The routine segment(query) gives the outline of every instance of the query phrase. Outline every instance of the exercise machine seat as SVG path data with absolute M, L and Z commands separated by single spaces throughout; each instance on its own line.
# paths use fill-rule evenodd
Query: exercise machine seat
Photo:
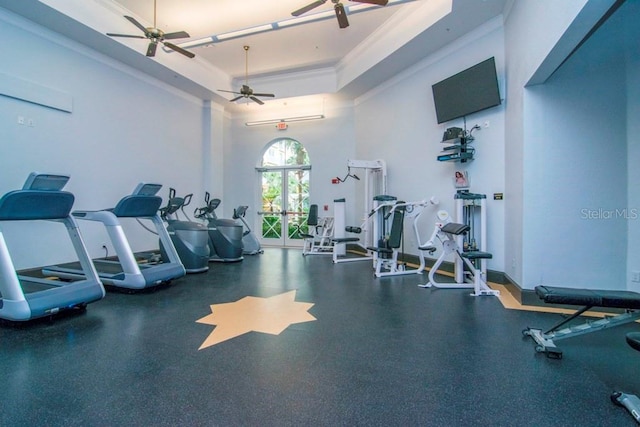
M 477 251 L 465 251 L 463 252 L 462 252 L 461 256 L 470 260 L 483 259 L 492 259 L 492 254 L 487 252 Z
M 640 309 L 640 293 L 630 291 L 618 290 L 584 289 L 580 289 L 539 285 L 535 289 L 536 294 L 547 303 L 585 306 L 594 307 L 603 307 L 629 309 Z
M 635 350 L 640 351 L 640 333 L 638 332 L 630 332 L 632 333 L 627 333 L 625 337 L 628 344 L 631 347 Z
M 319 224 L 318 219 L 318 204 L 311 204 L 309 210 L 307 220 L 307 224 L 310 228 L 315 227 Z M 315 236 L 315 234 L 305 233 L 300 233 L 300 237 L 307 239 L 313 239 Z
M 470 230 L 470 228 L 468 225 L 464 224 L 455 223 L 451 222 L 444 225 L 441 229 L 443 232 L 456 235 L 464 234 Z
M 394 210 L 391 227 L 388 240 L 386 242 L 386 246 L 372 246 L 366 248 L 369 250 L 384 254 L 391 254 L 401 246 L 404 220 L 404 208 L 399 208 Z

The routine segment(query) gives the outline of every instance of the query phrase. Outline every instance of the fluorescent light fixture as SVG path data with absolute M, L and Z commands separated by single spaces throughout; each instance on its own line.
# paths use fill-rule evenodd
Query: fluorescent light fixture
M 282 121 L 287 122 L 294 122 L 301 121 L 316 120 L 323 119 L 325 115 L 308 115 L 310 116 L 306 116 L 294 117 L 282 119 Z
M 214 37 L 219 41 L 221 41 L 230 39 L 258 33 L 274 29 L 273 24 L 264 24 L 258 26 L 247 28 L 241 30 L 233 31 L 217 35 L 211 37 L 214 38 Z
M 254 126 L 270 124 L 276 124 L 282 122 L 294 122 L 303 121 L 318 120 L 326 117 L 323 115 L 311 115 L 305 116 L 292 117 L 277 119 L 273 119 L 254 121 L 250 121 L 245 123 L 246 126 Z
M 187 42 L 181 43 L 179 47 L 186 49 L 197 47 L 205 46 L 209 45 L 215 41 L 213 37 L 209 36 L 210 37 L 205 37 L 200 39 L 194 40 Z
M 266 24 L 259 25 L 243 29 L 206 37 L 178 44 L 176 45 L 182 48 L 193 48 L 242 37 L 269 31 L 277 30 L 307 23 L 316 22 L 333 18 L 335 14 L 334 9 L 315 13 Z M 348 15 L 366 11 L 376 8 L 380 8 L 381 6 L 370 4 L 360 4 L 354 5 L 344 6 Z M 389 0 L 385 7 L 416 1 L 417 0 Z M 172 50 L 166 48 L 167 51 L 172 52 Z

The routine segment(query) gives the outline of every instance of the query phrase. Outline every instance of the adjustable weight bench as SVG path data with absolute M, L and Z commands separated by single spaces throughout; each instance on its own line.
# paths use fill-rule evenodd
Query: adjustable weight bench
M 640 318 L 640 293 L 630 291 L 583 289 L 547 286 L 537 286 L 534 291 L 545 303 L 582 306 L 583 307 L 547 331 L 528 327 L 523 331 L 523 335 L 532 337 L 536 344 L 535 351 L 544 353 L 551 358 L 562 359 L 562 351 L 555 345 L 555 341 L 617 326 L 632 322 Z M 589 320 L 579 325 L 562 327 L 585 312 L 594 307 L 624 309 L 623 313 L 593 321 Z

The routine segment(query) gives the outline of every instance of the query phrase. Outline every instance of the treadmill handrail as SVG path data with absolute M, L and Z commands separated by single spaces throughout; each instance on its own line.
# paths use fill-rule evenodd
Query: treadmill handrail
M 111 212 L 107 210 L 93 211 L 76 210 L 72 212 L 73 216 L 78 219 L 94 221 L 104 223 L 105 226 L 116 226 L 120 225 L 118 218 Z

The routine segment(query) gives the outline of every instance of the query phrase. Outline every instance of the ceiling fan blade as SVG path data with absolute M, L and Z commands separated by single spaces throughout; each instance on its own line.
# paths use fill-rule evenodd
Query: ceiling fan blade
M 153 41 L 149 43 L 146 54 L 147 57 L 154 57 L 156 52 L 157 46 L 157 42 L 155 42 Z
M 310 11 L 311 10 L 325 3 L 328 0 L 317 0 L 293 12 L 292 11 L 292 16 L 299 16 Z
M 346 13 L 344 7 L 341 3 L 337 3 L 334 8 L 335 12 L 339 25 L 340 29 L 346 28 L 350 25 L 349 24 Z
M 195 54 L 191 52 L 181 48 L 169 42 L 163 42 L 165 46 L 177 52 L 190 58 L 196 57 L 195 56 Z
M 228 101 L 230 102 L 234 102 L 244 97 L 244 95 L 239 95 L 241 96 L 238 96 Z
M 218 91 L 223 92 L 235 94 L 242 95 L 240 92 L 226 90 L 222 90 L 218 89 Z
M 175 32 L 164 34 L 164 39 L 172 39 L 185 38 L 189 38 L 190 36 L 187 32 L 183 31 L 177 31 L 179 32 Z
M 144 33 L 146 34 L 147 33 L 147 29 L 133 17 L 127 16 L 125 15 L 124 17 L 137 27 Z
M 349 0 L 351 1 L 363 3 L 373 4 L 382 6 L 386 6 L 388 4 L 388 0 Z
M 145 36 L 137 35 L 115 34 L 117 33 L 106 33 L 106 35 L 114 37 L 119 37 L 136 38 L 143 39 L 147 38 Z
M 253 93 L 254 96 L 265 97 L 275 97 L 275 95 L 274 94 L 262 93 Z
M 249 98 L 255 102 L 261 105 L 264 105 L 264 102 L 254 96 L 250 96 Z

